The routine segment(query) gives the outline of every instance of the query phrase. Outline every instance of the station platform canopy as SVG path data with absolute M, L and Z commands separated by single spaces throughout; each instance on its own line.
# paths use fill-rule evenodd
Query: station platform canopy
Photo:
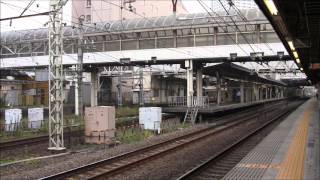
M 311 86 L 311 82 L 310 84 L 306 78 L 298 78 L 296 79 L 281 79 L 281 81 L 286 83 L 288 87 L 292 87 L 307 86 Z
M 223 63 L 211 66 L 208 66 L 203 69 L 203 74 L 216 77 L 216 72 L 218 72 L 220 77 L 222 77 L 234 79 L 241 81 L 246 81 L 265 84 L 269 84 L 279 86 L 287 86 L 287 84 L 283 82 L 276 80 L 267 78 L 260 75 L 254 71 L 246 68 L 242 66 L 237 65 L 233 63 L 231 63 L 225 62 L 227 63 Z
M 313 83 L 320 83 L 320 1 L 310 0 L 255 0 L 257 4 L 273 26 L 279 37 L 285 46 L 292 58 L 296 59 L 297 64 L 306 74 Z

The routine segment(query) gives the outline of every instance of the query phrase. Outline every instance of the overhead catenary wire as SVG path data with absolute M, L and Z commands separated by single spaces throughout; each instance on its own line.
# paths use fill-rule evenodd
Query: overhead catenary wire
M 239 28 L 235 21 L 234 21 L 232 17 L 230 17 L 230 19 L 235 27 L 236 28 L 235 31 L 238 31 L 243 38 L 250 47 L 253 52 L 255 52 L 255 50 L 252 46 Z M 226 11 L 227 15 L 230 15 L 228 11 L 225 7 L 221 1 L 222 0 L 218 0 L 225 11 Z M 208 7 L 204 2 L 204 6 L 205 5 L 215 14 L 219 16 L 220 16 L 218 13 L 214 12 L 212 8 Z M 203 0 L 198 0 L 201 1 Z
M 236 31 L 239 31 L 241 36 L 243 37 L 246 42 L 251 48 L 253 51 L 254 52 L 255 52 L 254 48 L 252 46 L 248 41 L 246 37 L 245 37 L 241 31 L 238 26 L 232 18 L 231 16 L 230 19 L 236 28 Z M 222 2 L 220 1 L 222 0 L 218 0 L 221 5 L 226 12 L 228 15 L 229 13 L 228 11 Z M 216 13 L 209 7 L 216 15 L 218 13 Z M 266 65 L 270 67 L 268 63 L 265 63 Z M 264 64 L 262 61 L 261 65 L 264 66 Z M 258 48 L 261 50 L 262 50 L 259 46 Z
M 5 2 L 1 2 L 0 0 L 0 3 L 4 4 L 8 6 L 10 6 L 21 9 L 23 9 L 25 8 L 14 4 L 13 4 Z M 38 14 L 36 13 L 40 14 L 38 13 L 42 13 L 44 12 L 40 12 L 28 9 L 28 11 L 32 12 Z M 69 17 L 72 17 L 70 18 L 78 20 L 78 18 L 76 18 L 70 15 L 68 15 L 65 13 L 63 13 Z M 71 20 L 71 23 L 79 25 L 79 23 L 75 21 Z M 82 25 L 89 28 L 91 28 L 95 29 L 97 28 L 90 26 L 86 25 Z M 47 22 L 45 23 L 41 23 L 41 25 L 43 25 L 47 24 Z M 63 23 L 66 24 L 66 20 L 65 22 L 62 18 Z M 39 22 L 33 19 L 32 20 L 34 21 L 39 23 Z M 10 18 L 6 18 L 6 19 L 10 19 L 13 17 L 8 17 Z M 58 18 L 58 20 L 62 20 L 60 19 Z M 18 12 L 17 9 L 16 11 Z M 48 12 L 47 10 L 46 12 Z M 49 13 L 51 13 L 50 11 Z
M 242 51 L 247 55 L 250 55 L 235 41 L 237 40 L 234 40 L 231 36 L 230 34 L 229 36 L 227 29 L 224 29 L 218 21 L 216 21 L 214 16 L 210 13 L 206 7 L 204 6 L 203 1 L 197 0 L 198 2 L 201 6 L 207 13 L 210 17 L 212 17 L 215 21 L 215 23 L 217 23 L 220 28 L 221 26 L 221 28 L 227 36 L 228 37 L 236 44 L 237 44 L 237 45 L 241 50 Z M 218 15 L 217 13 L 217 17 L 220 17 L 219 13 Z M 211 9 L 210 7 L 211 11 L 214 11 Z
M 31 7 L 30 6 L 37 0 L 30 0 L 30 1 L 26 8 L 21 12 L 20 16 L 22 16 L 26 11 L 27 10 Z
M 133 12 L 128 9 L 124 7 L 122 7 L 124 9 L 127 11 L 129 11 L 129 12 L 137 15 L 145 19 L 150 20 L 145 17 L 135 12 Z M 188 55 L 191 55 L 188 53 L 186 53 L 182 51 L 178 51 L 174 49 L 171 49 L 167 48 L 167 49 L 181 53 Z M 118 5 L 114 3 L 103 0 L 105 2 L 118 7 L 121 8 L 121 6 Z M 95 28 L 93 27 L 89 26 L 91 27 L 89 28 Z M 193 55 L 192 55 L 194 57 L 198 57 Z
M 179 51 L 179 53 L 181 53 L 185 54 L 190 55 L 189 53 L 185 53 L 184 51 Z M 140 17 L 144 17 L 144 18 L 146 17 L 142 16 Z M 134 12 L 129 11 L 132 13 Z M 169 49 L 171 50 L 172 50 L 174 49 Z M 148 43 L 147 41 L 146 43 Z M 168 49 L 170 48 L 166 48 Z M 174 51 L 176 51 L 175 49 Z M 109 2 L 108 1 L 108 3 L 109 3 Z M 151 44 L 151 43 L 150 42 L 150 44 Z M 100 55 L 101 55 L 101 54 L 100 53 Z
M 213 10 L 213 9 L 207 6 L 202 0 L 198 0 L 198 2 L 207 13 L 214 19 L 214 15 L 213 17 L 212 14 L 207 10 L 210 9 L 212 13 L 213 13 L 218 17 L 225 23 L 227 24 L 225 20 L 222 18 L 221 17 L 219 14 L 214 11 Z M 249 55 L 232 37 L 227 34 L 230 39 L 236 44 L 237 44 L 242 51 L 249 56 Z M 227 29 L 223 29 L 221 25 L 220 25 L 218 21 L 215 21 L 221 28 L 226 33 L 227 33 Z M 250 45 L 251 49 L 255 52 L 255 51 L 250 44 L 251 43 L 248 43 L 245 37 L 244 38 L 249 45 Z M 240 32 L 241 35 L 242 33 L 238 27 L 237 27 L 239 32 Z M 235 23 L 232 18 L 233 24 L 235 24 Z M 264 66 L 263 64 L 260 65 Z
M 136 12 L 132 11 L 131 11 L 125 7 L 121 6 L 106 0 L 101 0 L 104 2 L 117 7 L 121 9 L 123 9 L 142 18 L 146 20 L 151 22 L 149 19 L 142 15 Z M 171 51 L 174 51 L 180 53 L 185 54 L 190 56 L 190 54 L 185 52 L 183 52 L 170 48 L 164 48 Z M 191 55 L 191 56 L 196 57 L 198 56 Z
M 230 6 L 230 7 L 234 7 L 232 8 L 237 12 L 244 22 L 248 22 L 248 19 L 243 15 L 238 7 L 233 3 L 230 4 L 229 2 Z M 274 54 L 275 52 L 270 46 L 268 42 L 263 42 L 263 44 L 265 44 L 267 48 L 273 52 Z M 277 65 L 282 64 L 282 66 L 286 66 L 284 67 L 290 69 L 286 63 L 282 61 L 278 61 L 280 62 L 275 66 L 279 66 Z M 268 64 L 267 64 L 270 68 L 274 68 L 272 67 Z M 230 0 L 231 2 L 233 1 L 231 0 Z
M 183 54 L 194 57 L 202 58 L 194 55 L 192 55 L 187 52 L 182 51 L 168 48 L 165 48 L 171 51 L 173 51 Z M 123 9 L 131 13 L 135 14 L 140 17 L 142 17 L 142 18 L 147 20 L 150 21 L 149 19 L 135 12 L 133 12 L 128 9 L 124 7 Z M 105 2 L 118 7 L 120 7 L 118 8 L 122 7 L 114 3 L 103 0 L 103 2 Z M 97 29 L 96 28 L 96 27 L 89 26 L 87 25 L 82 25 L 89 28 Z M 21 8 L 22 10 L 22 7 L 10 4 L 8 4 L 17 8 Z M 117 33 L 107 32 L 109 33 L 107 34 L 119 34 Z M 78 22 L 75 22 L 71 21 L 73 22 L 71 23 L 78 24 Z M 35 11 L 34 11 L 32 12 L 37 12 Z M 32 11 L 31 9 L 30 11 Z
M 232 7 L 239 16 L 244 22 L 249 22 L 247 18 L 243 15 L 239 9 L 232 1 L 232 0 L 227 1 L 229 2 L 230 8 Z M 262 44 L 263 44 L 270 50 L 274 53 L 275 53 L 274 51 L 267 42 L 263 42 Z M 226 10 L 224 7 L 224 6 L 221 1 L 222 0 L 219 0 L 219 1 L 221 5 Z M 269 66 L 270 68 L 274 68 L 272 67 L 271 67 L 268 63 L 267 66 Z M 226 12 L 228 13 L 227 10 Z M 260 47 L 259 49 L 261 50 Z M 250 64 L 252 63 L 251 61 Z M 251 27 L 250 25 L 249 27 Z M 258 38 L 260 38 L 259 36 Z

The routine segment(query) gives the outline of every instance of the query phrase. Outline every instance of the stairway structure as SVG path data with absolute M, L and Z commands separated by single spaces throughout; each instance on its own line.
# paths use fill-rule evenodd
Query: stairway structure
M 190 106 L 192 107 L 188 107 L 184 120 L 183 124 L 184 123 L 185 123 L 189 122 L 193 124 L 195 124 L 196 119 L 198 111 L 198 107 L 196 106 Z

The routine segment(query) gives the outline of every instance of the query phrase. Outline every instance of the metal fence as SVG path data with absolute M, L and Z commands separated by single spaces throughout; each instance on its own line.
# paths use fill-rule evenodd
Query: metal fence
M 169 106 L 177 107 L 180 106 L 188 106 L 188 103 L 187 105 L 188 99 L 191 102 L 191 106 L 204 107 L 208 107 L 209 105 L 209 97 L 207 96 L 203 96 L 199 97 L 195 96 L 169 96 L 168 98 L 168 102 Z
M 21 130 L 36 130 L 47 127 L 48 122 L 46 121 L 48 120 L 40 120 L 38 121 L 31 121 L 27 122 L 23 121 L 17 122 L 12 122 L 5 124 L 7 123 L 0 123 L 0 132 L 13 132 Z

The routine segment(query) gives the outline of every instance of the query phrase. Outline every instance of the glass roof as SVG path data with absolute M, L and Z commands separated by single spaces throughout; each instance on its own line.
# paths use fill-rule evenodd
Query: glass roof
M 218 13 L 206 13 L 188 14 L 173 16 L 175 15 L 167 16 L 146 18 L 134 19 L 130 19 L 121 21 L 101 22 L 87 25 L 84 25 L 84 30 L 85 34 L 100 33 L 107 32 L 121 33 L 121 31 L 140 30 L 144 30 L 158 28 L 167 28 L 181 26 L 192 26 L 206 24 L 210 24 L 220 26 L 221 24 L 232 23 L 232 20 L 236 22 L 243 22 L 242 17 L 237 15 L 237 13 L 230 11 L 228 16 L 225 12 L 217 14 Z M 9 44 L 18 41 L 22 41 L 39 40 L 47 38 L 47 28 L 41 28 L 43 29 L 27 30 L 18 31 L 2 32 L 1 35 L 1 42 Z M 266 19 L 259 9 L 250 9 L 241 11 L 242 16 L 243 16 L 249 21 L 266 21 Z M 69 37 L 77 34 L 77 29 L 70 26 L 64 27 L 64 36 Z

